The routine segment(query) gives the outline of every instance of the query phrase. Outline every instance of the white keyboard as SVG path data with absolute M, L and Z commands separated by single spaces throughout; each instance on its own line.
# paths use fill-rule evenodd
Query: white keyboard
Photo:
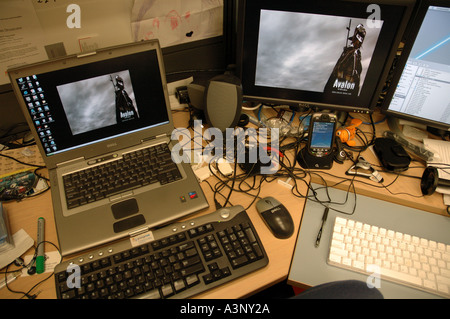
M 450 298 L 450 245 L 429 240 L 383 228 L 336 216 L 328 259 L 328 264 L 365 274 L 394 282 L 445 297 Z

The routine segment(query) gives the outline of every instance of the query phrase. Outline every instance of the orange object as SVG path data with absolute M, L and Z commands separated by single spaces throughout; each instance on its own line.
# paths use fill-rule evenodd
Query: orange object
M 342 143 L 345 143 L 350 146 L 354 146 L 357 144 L 354 140 L 355 135 L 357 127 L 363 123 L 360 119 L 352 119 L 349 126 L 341 128 L 339 128 L 336 132 L 336 136 L 339 137 Z

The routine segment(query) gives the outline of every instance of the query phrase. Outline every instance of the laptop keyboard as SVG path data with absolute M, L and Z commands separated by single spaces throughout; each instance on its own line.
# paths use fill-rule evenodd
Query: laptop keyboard
M 159 182 L 163 185 L 181 179 L 182 177 L 176 164 L 172 161 L 170 151 L 167 144 L 159 144 L 151 147 L 124 154 L 122 158 L 80 171 L 63 176 L 63 181 L 68 209 L 74 208 L 83 205 L 139 187 Z
M 152 232 L 154 240 L 139 246 L 131 247 L 130 241 L 122 241 L 97 251 L 57 265 L 55 269 L 55 281 L 58 299 L 94 299 L 103 298 L 108 299 L 141 298 L 155 299 L 166 298 L 187 298 L 250 273 L 267 265 L 268 257 L 248 215 L 242 206 L 227 207 L 201 217 L 163 227 Z M 78 283 L 74 274 L 68 267 L 75 264 L 79 266 Z

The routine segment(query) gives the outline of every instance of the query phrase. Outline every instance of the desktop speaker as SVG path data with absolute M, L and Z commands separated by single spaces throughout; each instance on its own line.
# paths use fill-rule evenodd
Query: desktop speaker
M 190 102 L 193 107 L 198 110 L 202 110 L 204 109 L 205 89 L 205 85 L 204 85 L 200 83 L 195 83 L 193 82 L 187 86 L 188 94 Z
M 237 124 L 240 118 L 242 107 L 243 96 L 242 95 L 242 89 L 240 81 L 238 78 L 230 74 L 224 74 L 212 78 L 208 83 L 205 89 L 205 97 L 203 106 L 207 122 L 211 127 L 215 127 L 219 129 L 223 132 L 228 128 L 234 128 Z

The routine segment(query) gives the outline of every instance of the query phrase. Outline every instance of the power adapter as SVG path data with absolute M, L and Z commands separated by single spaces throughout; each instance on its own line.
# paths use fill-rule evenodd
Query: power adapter
M 199 181 L 200 182 L 204 181 L 205 180 L 211 176 L 211 173 L 208 166 L 204 166 L 204 167 L 199 168 L 195 170 L 194 169 L 194 173 Z
M 182 87 L 177 87 L 175 90 L 175 96 L 178 100 L 180 104 L 189 104 L 190 102 L 187 86 L 180 86 Z
M 228 163 L 224 160 L 219 160 L 217 164 L 218 164 L 218 168 L 219 172 L 225 176 L 229 176 L 233 174 L 233 169 L 229 163 Z

